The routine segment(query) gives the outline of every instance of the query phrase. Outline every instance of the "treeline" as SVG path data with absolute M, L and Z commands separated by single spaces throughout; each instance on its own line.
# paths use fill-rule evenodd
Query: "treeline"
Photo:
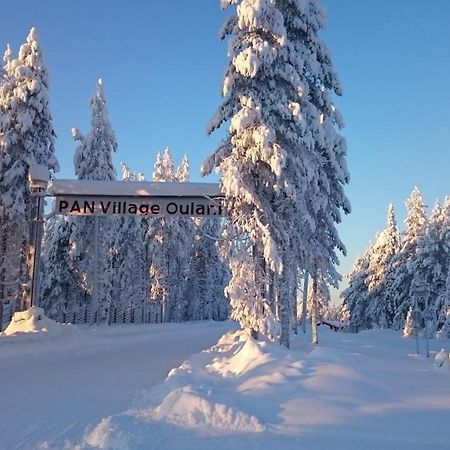
M 450 337 L 450 197 L 445 198 L 443 205 L 437 202 L 429 216 L 419 189 L 415 187 L 406 203 L 407 217 L 405 221 L 406 229 L 404 233 L 400 233 L 396 222 L 393 205 L 389 206 L 386 228 L 376 236 L 375 241 L 355 263 L 349 278 L 349 286 L 341 295 L 344 301 L 344 307 L 353 329 L 386 328 L 403 329 L 405 335 L 411 334 L 411 322 L 414 309 L 416 312 L 417 326 L 422 329 L 425 325 L 425 317 L 429 317 L 428 322 L 428 331 Z

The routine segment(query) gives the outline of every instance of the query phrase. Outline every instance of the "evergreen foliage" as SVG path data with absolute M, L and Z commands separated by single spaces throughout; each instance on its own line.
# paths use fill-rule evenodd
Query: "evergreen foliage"
M 31 215 L 32 201 L 28 184 L 28 172 L 30 164 L 38 163 L 46 166 L 53 172 L 59 169 L 54 152 L 55 135 L 52 124 L 52 119 L 49 108 L 48 88 L 49 82 L 36 29 L 32 27 L 27 38 L 27 42 L 20 46 L 18 57 L 14 59 L 11 49 L 7 47 L 4 57 L 4 65 L 0 72 L 0 247 L 0 316 L 4 306 L 8 305 L 10 312 L 29 307 L 30 257 L 32 251 L 29 247 L 29 223 Z M 0 318 L 0 327 L 4 319 Z
M 77 297 L 85 301 L 78 306 L 84 309 L 88 308 L 92 314 L 90 318 L 90 322 L 108 322 L 112 297 L 113 275 L 112 270 L 114 234 L 117 224 L 116 219 L 101 217 L 74 217 L 70 219 L 71 224 L 70 247 L 71 266 L 83 282 L 78 285 Z M 91 117 L 91 129 L 85 137 L 76 129 L 72 130 L 73 137 L 79 144 L 75 152 L 74 161 L 75 173 L 80 180 L 114 180 L 116 176 L 112 161 L 112 154 L 117 148 L 117 142 L 109 120 L 103 88 L 103 80 L 98 80 L 95 94 L 90 101 Z
M 450 233 L 450 199 L 446 197 L 443 208 L 437 201 L 429 218 L 419 189 L 415 186 L 406 204 L 408 215 L 405 221 L 406 230 L 402 239 L 399 233 L 391 204 L 389 208 L 387 226 L 385 230 L 378 234 L 375 244 L 371 245 L 362 257 L 358 259 L 349 277 L 349 286 L 341 295 L 350 313 L 350 322 L 353 329 L 365 329 L 374 327 L 403 329 L 404 335 L 408 336 L 412 334 L 413 320 L 412 312 L 417 306 L 419 319 L 416 327 L 425 328 L 426 309 L 431 318 L 427 325 L 430 334 L 448 335 L 448 312 L 450 255 L 448 241 Z
M 335 129 L 343 125 L 341 118 L 331 100 L 331 93 L 340 95 L 341 91 L 328 51 L 317 35 L 324 24 L 323 10 L 318 1 L 223 0 L 222 6 L 237 5 L 236 13 L 227 20 L 222 30 L 222 38 L 229 37 L 230 60 L 223 84 L 224 101 L 208 127 L 210 134 L 226 122 L 230 124 L 226 138 L 204 164 L 202 173 L 207 174 L 215 168 L 223 174 L 221 183 L 228 202 L 228 210 L 238 241 L 232 251 L 230 260 L 231 278 L 227 291 L 232 307 L 232 316 L 243 326 L 267 335 L 277 335 L 281 343 L 288 347 L 292 305 L 295 298 L 298 271 L 306 269 L 314 277 L 319 270 L 329 284 L 336 284 L 340 278 L 334 267 L 337 262 L 336 250 L 346 252 L 334 226 L 340 221 L 341 211 L 349 212 L 350 208 L 342 188 L 348 180 L 345 159 L 345 142 Z

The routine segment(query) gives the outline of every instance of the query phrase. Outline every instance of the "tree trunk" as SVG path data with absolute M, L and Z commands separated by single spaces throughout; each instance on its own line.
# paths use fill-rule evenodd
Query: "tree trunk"
M 303 295 L 302 314 L 301 318 L 302 330 L 305 335 L 306 332 L 306 328 L 307 308 L 308 288 L 309 276 L 307 271 L 305 271 L 304 277 Z
M 279 313 L 280 329 L 280 344 L 288 348 L 290 347 L 290 300 L 290 280 L 289 265 L 283 260 L 283 271 L 279 278 L 281 278 L 276 290 L 277 305 L 277 309 Z
M 6 266 L 5 268 L 6 260 L 6 231 L 5 222 L 2 217 L 0 224 L 0 332 L 3 331 L 3 310 L 4 304 L 6 297 Z
M 317 289 L 318 285 L 317 280 L 317 275 L 314 275 L 313 280 L 312 288 L 311 323 L 311 340 L 313 344 L 318 344 L 318 340 L 317 319 Z
M 264 288 L 264 284 L 263 279 L 261 272 L 261 256 L 256 244 L 253 244 L 252 249 L 253 261 L 255 292 L 261 296 Z M 258 340 L 258 330 L 254 329 L 250 330 L 252 338 Z M 262 315 L 262 305 L 258 303 L 257 307 L 258 307 L 257 315 L 260 316 Z
M 291 273 L 290 281 L 292 288 L 290 289 L 291 293 L 290 295 L 291 299 L 290 301 L 291 305 L 291 327 L 295 335 L 299 334 L 298 333 L 298 321 L 297 317 L 298 313 L 297 296 L 297 267 L 295 273 Z

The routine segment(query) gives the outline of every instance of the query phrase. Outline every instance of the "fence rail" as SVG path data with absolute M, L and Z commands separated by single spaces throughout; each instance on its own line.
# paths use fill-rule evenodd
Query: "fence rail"
M 158 302 L 147 301 L 139 305 L 131 304 L 124 307 L 111 305 L 106 323 L 111 324 L 139 324 L 162 323 L 162 305 Z M 99 314 L 98 310 L 93 310 L 90 304 L 78 305 L 78 306 L 72 310 L 65 313 L 61 313 L 54 317 L 50 313 L 50 317 L 60 323 L 87 324 L 98 324 Z M 14 312 L 8 303 L 3 306 L 3 312 L 0 325 L 0 331 L 5 330 L 10 322 Z

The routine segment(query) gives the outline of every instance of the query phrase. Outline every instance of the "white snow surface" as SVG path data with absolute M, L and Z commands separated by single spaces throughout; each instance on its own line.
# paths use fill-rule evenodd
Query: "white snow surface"
M 450 430 L 445 424 L 450 422 L 450 367 L 436 369 L 434 359 L 443 342 L 431 342 L 432 358 L 414 355 L 415 343 L 413 339 L 401 339 L 397 331 L 368 331 L 355 334 L 335 333 L 321 326 L 319 346 L 309 344 L 303 334 L 293 339 L 291 351 L 272 343 L 254 341 L 230 322 L 82 328 L 78 334 L 62 333 L 57 341 L 46 333 L 24 333 L 0 338 L 0 385 L 5 387 L 0 412 L 0 449 L 97 449 L 206 450 L 343 449 L 348 450 L 449 449 Z M 170 365 L 176 366 L 162 383 Z M 215 346 L 207 348 L 225 331 Z
M 62 449 L 66 440 L 80 440 L 86 427 L 91 423 L 97 424 L 103 417 L 120 413 L 129 407 L 136 397 L 141 397 L 140 392 L 162 382 L 172 368 L 178 366 L 190 355 L 214 344 L 224 332 L 237 327 L 233 322 L 214 322 L 210 321 L 179 324 L 92 326 L 60 325 L 45 317 L 46 326 L 40 331 L 30 326 L 27 333 L 25 323 L 11 335 L 0 334 L 0 450 L 23 450 L 43 448 Z
M 47 195 L 51 196 L 66 195 L 71 195 L 124 196 L 122 197 L 132 196 L 137 197 L 142 196 L 146 197 L 150 196 L 184 196 L 201 197 L 205 196 L 214 197 L 219 197 L 223 196 L 218 183 L 170 182 L 130 181 L 100 180 L 62 180 L 53 180 L 48 186 L 47 191 Z
M 44 309 L 34 306 L 27 310 L 14 313 L 11 322 L 2 334 L 9 336 L 21 333 L 36 333 L 40 332 L 47 333 L 54 335 L 61 333 L 77 332 L 78 329 L 69 325 L 60 324 L 45 316 Z

